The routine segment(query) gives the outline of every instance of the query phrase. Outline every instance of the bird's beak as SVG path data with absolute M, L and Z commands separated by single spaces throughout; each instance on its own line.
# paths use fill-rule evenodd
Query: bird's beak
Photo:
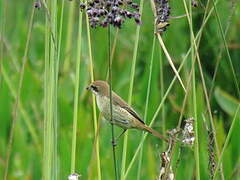
M 91 89 L 89 85 L 87 88 L 86 86 L 86 90 L 90 90 Z

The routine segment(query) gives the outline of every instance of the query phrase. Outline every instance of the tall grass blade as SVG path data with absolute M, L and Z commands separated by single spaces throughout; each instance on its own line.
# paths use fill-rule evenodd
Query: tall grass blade
M 77 129 L 78 111 L 78 107 L 79 101 L 78 103 L 79 96 L 80 72 L 81 53 L 82 35 L 82 13 L 83 12 L 79 11 L 78 33 L 77 48 L 76 64 L 75 81 L 75 86 L 74 103 L 74 111 L 73 126 L 72 143 L 72 147 L 71 164 L 71 173 L 73 173 L 75 172 L 75 168 L 76 156 L 75 158 L 76 153 L 76 149 L 77 133 Z
M 30 134 L 32 138 L 35 145 L 36 145 L 38 153 L 39 152 L 41 152 L 41 144 L 39 136 L 37 133 L 35 128 L 31 120 L 31 118 L 29 114 L 28 114 L 21 101 L 21 99 L 19 99 L 18 108 L 20 113 L 23 118 L 24 123 L 25 123 Z M 8 75 L 6 70 L 4 66 L 2 66 L 2 75 L 3 79 L 6 83 L 8 87 L 13 98 L 16 99 L 17 95 L 17 92 L 13 86 L 13 83 L 10 79 L 9 75 Z
M 66 40 L 65 55 L 66 58 L 65 58 L 63 66 L 63 72 L 66 73 L 69 71 L 70 65 L 72 45 L 73 35 L 73 28 L 75 16 L 74 17 L 75 6 L 75 2 L 67 1 L 71 4 L 69 6 L 68 19 Z
M 136 31 L 135 41 L 134 45 L 134 49 L 132 61 L 132 65 L 131 69 L 130 80 L 129 90 L 128 97 L 128 103 L 131 107 L 132 97 L 133 87 L 134 81 L 135 69 L 137 57 L 138 48 L 139 40 L 140 30 L 140 26 L 137 26 Z M 122 157 L 121 168 L 120 178 L 121 180 L 125 180 L 125 168 L 126 164 L 127 150 L 128 136 L 128 132 L 126 132 L 124 136 L 123 149 Z M 140 3 L 140 13 L 142 16 L 143 10 L 143 6 L 144 0 L 141 0 Z
M 156 36 L 154 36 L 152 46 L 152 52 L 150 61 L 150 65 L 149 70 L 147 91 L 146 100 L 144 115 L 144 121 L 145 123 L 147 118 L 148 112 L 149 103 L 150 95 L 151 86 L 152 74 L 153 64 L 155 48 L 155 44 Z M 141 178 L 141 173 L 142 161 L 143 151 L 143 147 L 141 147 L 140 152 L 138 166 L 137 180 L 140 180 Z
M 44 96 L 45 100 L 45 106 L 44 129 L 44 147 L 43 158 L 44 156 L 43 163 L 43 179 L 47 180 L 56 179 L 58 178 L 57 153 L 58 155 L 57 146 L 57 133 L 58 133 L 57 129 L 58 123 L 57 112 L 57 87 L 56 87 L 58 79 L 56 76 L 58 74 L 56 73 L 58 66 L 58 53 L 56 41 L 57 39 L 57 0 L 53 0 L 51 1 L 44 1 L 45 6 L 46 10 L 46 23 L 45 30 L 46 34 L 45 43 L 45 83 L 44 81 L 45 88 L 45 92 Z
M 217 20 L 219 27 L 222 39 L 223 39 L 224 47 L 227 53 L 228 60 L 230 65 L 231 70 L 233 74 L 234 82 L 237 90 L 238 96 L 239 98 L 240 96 L 239 81 L 238 81 L 234 67 L 232 61 L 231 56 L 229 52 L 227 42 L 224 34 L 224 30 L 223 30 L 221 22 L 217 8 L 216 4 L 217 3 L 213 1 L 215 0 L 211 0 L 213 4 L 214 9 L 217 19 Z

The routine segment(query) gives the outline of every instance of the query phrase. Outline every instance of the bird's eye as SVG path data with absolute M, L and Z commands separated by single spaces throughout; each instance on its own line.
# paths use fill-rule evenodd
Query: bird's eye
M 91 85 L 91 88 L 96 92 L 98 92 L 98 90 L 97 86 Z

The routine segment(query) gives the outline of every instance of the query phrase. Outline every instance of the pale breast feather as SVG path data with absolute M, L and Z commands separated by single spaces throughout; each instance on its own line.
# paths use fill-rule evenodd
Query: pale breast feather
M 108 110 L 106 109 L 108 106 L 109 102 L 104 96 L 103 98 L 99 96 L 96 96 L 97 104 L 98 107 L 101 113 L 102 112 L 106 110 L 104 109 Z

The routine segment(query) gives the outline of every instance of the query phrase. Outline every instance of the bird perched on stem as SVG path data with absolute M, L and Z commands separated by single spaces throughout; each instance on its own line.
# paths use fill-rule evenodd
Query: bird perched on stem
M 104 118 L 115 125 L 119 126 L 124 129 L 123 131 L 117 139 L 126 132 L 127 129 L 133 129 L 131 128 L 142 130 L 150 133 L 157 137 L 166 141 L 168 141 L 168 139 L 163 136 L 156 131 L 146 125 L 144 122 L 134 110 L 120 97 L 115 93 L 112 90 L 112 120 L 111 122 L 110 101 L 110 91 L 108 83 L 104 81 L 98 80 L 93 82 L 86 88 L 96 95 L 97 105 Z

